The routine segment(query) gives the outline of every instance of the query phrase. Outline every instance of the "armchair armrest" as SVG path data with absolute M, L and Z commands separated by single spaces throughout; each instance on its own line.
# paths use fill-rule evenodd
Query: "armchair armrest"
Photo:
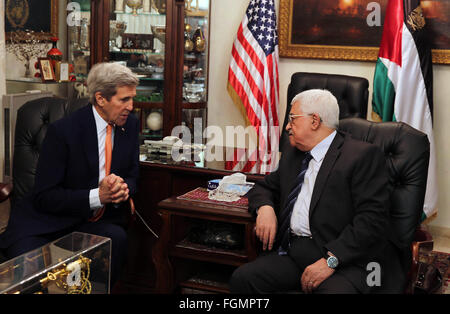
M 419 269 L 419 258 L 421 253 L 429 254 L 433 249 L 433 241 L 432 236 L 421 224 L 417 229 L 415 234 L 414 239 L 411 245 L 412 259 L 411 267 L 408 274 L 408 282 L 406 288 L 405 293 L 410 294 L 414 294 L 414 286 L 415 282 Z
M 413 264 L 418 262 L 419 260 L 419 254 L 422 253 L 430 253 L 433 249 L 433 241 L 432 236 L 422 225 L 417 228 L 412 246 L 412 258 Z
M 428 241 L 432 240 L 432 236 L 430 232 L 422 225 L 420 225 L 416 230 L 415 236 L 414 237 L 414 241 Z
M 0 183 L 0 203 L 1 203 L 7 200 L 9 197 L 11 193 L 12 189 L 12 184 L 2 183 Z

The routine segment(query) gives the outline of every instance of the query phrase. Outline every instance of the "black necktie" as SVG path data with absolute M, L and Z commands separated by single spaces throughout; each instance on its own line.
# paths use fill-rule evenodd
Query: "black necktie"
M 300 192 L 302 185 L 304 181 L 304 177 L 309 165 L 309 163 L 312 158 L 311 153 L 307 152 L 302 162 L 300 171 L 296 178 L 295 183 L 291 191 L 288 196 L 285 208 L 281 212 L 279 216 L 279 222 L 278 237 L 280 241 L 279 254 L 282 255 L 286 255 L 289 244 L 290 222 L 293 209 L 295 203 Z

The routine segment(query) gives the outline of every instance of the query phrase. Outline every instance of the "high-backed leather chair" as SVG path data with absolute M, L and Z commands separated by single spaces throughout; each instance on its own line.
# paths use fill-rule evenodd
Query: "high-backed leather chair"
M 432 247 L 431 237 L 418 232 L 422 215 L 427 179 L 430 151 L 430 147 L 427 135 L 402 122 L 386 122 L 378 123 L 359 118 L 348 118 L 340 121 L 339 129 L 348 133 L 354 138 L 375 144 L 384 152 L 388 168 L 390 182 L 392 186 L 390 215 L 393 228 L 396 234 L 402 254 L 402 262 L 405 278 L 404 287 L 408 292 L 411 287 L 407 285 L 407 280 L 414 277 L 418 259 L 418 247 L 422 245 L 431 251 Z
M 27 102 L 18 110 L 16 123 L 14 145 L 13 168 L 12 174 L 13 178 L 12 184 L 13 188 L 10 196 L 11 204 L 12 208 L 15 202 L 22 198 L 32 191 L 40 149 L 46 133 L 49 124 L 66 116 L 78 109 L 88 104 L 88 99 L 68 99 L 53 97 L 46 97 Z
M 367 114 L 368 98 L 369 93 L 368 89 L 369 83 L 367 79 L 360 77 L 332 74 L 313 73 L 303 72 L 296 72 L 291 77 L 291 81 L 288 87 L 287 94 L 287 106 L 280 141 L 280 151 L 283 151 L 283 147 L 289 144 L 288 135 L 285 129 L 288 122 L 288 117 L 291 107 L 291 102 L 295 95 L 303 91 L 311 89 L 327 89 L 336 97 L 339 105 L 340 113 L 340 119 L 351 117 L 359 117 L 365 119 Z
M 10 198 L 10 207 L 13 208 L 16 202 L 32 192 L 40 149 L 45 136 L 49 124 L 66 116 L 78 109 L 88 104 L 88 98 L 76 99 L 68 99 L 53 97 L 45 97 L 27 102 L 18 110 L 15 130 L 14 145 L 13 168 L 13 177 L 12 184 L 8 183 L 0 183 L 0 203 Z M 7 259 L 0 253 L 0 263 Z

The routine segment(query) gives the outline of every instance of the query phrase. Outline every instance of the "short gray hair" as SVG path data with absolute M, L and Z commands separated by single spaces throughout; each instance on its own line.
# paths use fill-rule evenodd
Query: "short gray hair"
M 109 63 L 98 63 L 93 66 L 90 71 L 87 80 L 87 86 L 91 103 L 95 105 L 96 104 L 95 95 L 98 92 L 109 101 L 117 92 L 117 87 L 130 86 L 135 86 L 139 85 L 139 79 L 129 68 L 118 63 L 111 62 Z
M 339 108 L 338 103 L 336 97 L 332 93 L 327 90 L 323 89 L 311 89 L 302 92 L 298 94 L 293 98 L 291 102 L 291 106 L 296 102 L 300 102 L 300 108 L 304 114 L 311 114 L 315 113 L 319 115 L 324 125 L 328 127 L 333 129 L 337 129 L 339 125 Z

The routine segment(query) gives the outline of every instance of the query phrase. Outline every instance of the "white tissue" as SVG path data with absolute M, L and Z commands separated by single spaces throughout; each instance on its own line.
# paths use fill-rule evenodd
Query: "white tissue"
M 215 189 L 211 191 L 209 191 L 208 198 L 212 200 L 222 201 L 229 202 L 237 201 L 244 195 L 253 187 L 254 183 L 250 182 L 246 182 L 246 175 L 239 173 L 235 173 L 231 175 L 223 177 L 223 179 L 219 182 L 219 186 Z

